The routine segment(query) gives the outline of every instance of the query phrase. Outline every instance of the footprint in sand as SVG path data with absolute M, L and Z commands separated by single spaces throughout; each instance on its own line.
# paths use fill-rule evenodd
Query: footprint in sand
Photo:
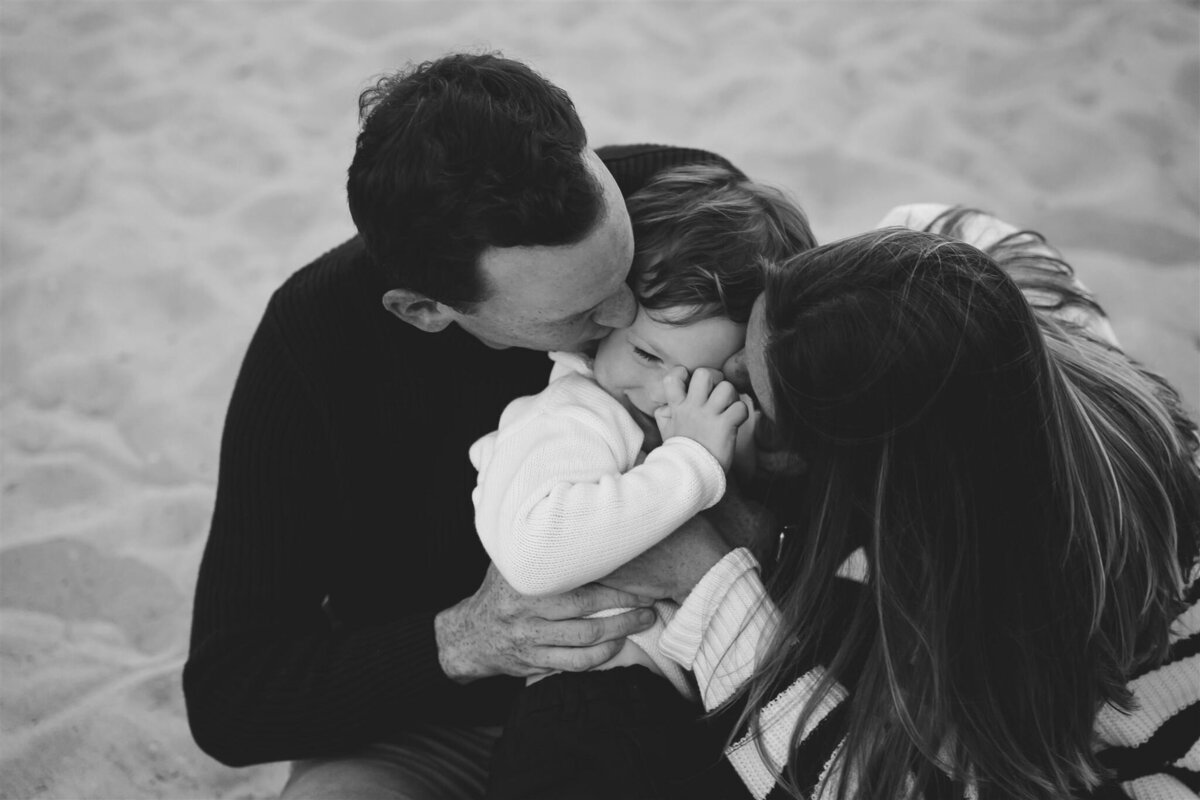
M 1174 82 L 1175 95 L 1182 103 L 1188 106 L 1194 111 L 1200 110 L 1200 60 L 1192 60 L 1180 67 Z
M 42 408 L 53 408 L 65 401 L 72 409 L 86 416 L 99 417 L 110 416 L 121 407 L 130 393 L 134 382 L 131 370 L 120 363 L 118 358 L 91 359 L 64 357 L 58 363 L 36 364 L 29 368 L 24 389 L 36 405 Z
M 64 621 L 104 621 L 116 626 L 134 648 L 146 653 L 155 653 L 177 644 L 187 627 L 185 616 L 185 598 L 168 576 L 136 559 L 106 554 L 84 541 L 64 538 L 9 548 L 0 553 L 0 606 L 50 614 Z
M 8 532 L 21 527 L 27 530 L 36 526 L 29 523 L 42 513 L 92 506 L 108 495 L 109 480 L 91 465 L 74 458 L 59 457 L 31 464 L 10 463 L 6 466 L 3 487 L 3 499 L 0 503 L 0 518 Z M 52 433 L 39 433 L 35 427 L 28 435 L 36 445 L 40 436 L 52 436 Z

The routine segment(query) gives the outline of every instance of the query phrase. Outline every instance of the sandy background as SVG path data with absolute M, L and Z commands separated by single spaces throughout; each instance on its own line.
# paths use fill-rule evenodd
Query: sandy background
M 185 725 L 180 689 L 194 579 L 209 521 L 224 408 L 246 343 L 271 290 L 288 274 L 352 233 L 342 187 L 356 129 L 356 96 L 374 74 L 456 49 L 493 47 L 530 62 L 572 93 L 595 143 L 653 141 L 709 147 L 799 198 L 823 241 L 869 227 L 894 203 L 934 200 L 975 204 L 1048 234 L 1101 297 L 1128 349 L 1166 375 L 1200 408 L 1200 167 L 1200 11 L 1195 3 L 600 3 L 66 2 L 0 0 L 0 222 L 0 415 L 3 478 L 0 560 L 0 795 L 7 798 L 268 797 L 278 789 L 283 766 L 230 771 L 198 752 Z

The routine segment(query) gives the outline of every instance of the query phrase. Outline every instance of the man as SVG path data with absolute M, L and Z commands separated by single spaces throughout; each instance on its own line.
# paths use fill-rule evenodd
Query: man
M 641 146 L 592 151 L 568 95 L 519 63 L 493 55 L 453 55 L 382 80 L 360 98 L 363 125 L 347 183 L 351 212 L 360 234 L 293 275 L 273 296 L 246 354 L 226 419 L 212 529 L 201 566 L 184 688 L 193 735 L 204 750 L 228 765 L 297 760 L 285 797 L 471 797 L 480 795 L 495 725 L 524 676 L 548 670 L 584 670 L 609 659 L 629 634 L 650 626 L 649 599 L 593 585 L 557 597 L 521 598 L 492 571 L 474 533 L 468 446 L 494 424 L 510 399 L 542 389 L 549 371 L 548 349 L 579 349 L 632 320 L 636 307 L 626 282 L 633 248 L 624 199 L 664 166 L 723 159 L 701 151 Z M 634 606 L 619 616 L 584 620 L 593 610 Z

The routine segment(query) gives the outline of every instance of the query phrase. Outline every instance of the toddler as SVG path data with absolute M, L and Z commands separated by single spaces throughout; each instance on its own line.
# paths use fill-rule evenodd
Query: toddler
M 738 444 L 738 430 L 751 414 L 747 402 L 718 372 L 726 359 L 742 348 L 749 311 L 762 286 L 762 260 L 779 260 L 815 245 L 803 213 L 783 195 L 721 167 L 706 165 L 667 170 L 628 200 L 636 248 L 631 281 L 640 306 L 634 323 L 601 341 L 593 358 L 580 353 L 555 353 L 549 384 L 541 394 L 512 401 L 501 416 L 499 428 L 473 444 L 469 456 L 480 474 L 474 496 L 478 534 L 499 571 L 517 591 L 527 594 L 556 594 L 604 577 L 722 498 Z M 517 700 L 494 758 L 489 797 L 657 797 L 697 771 L 697 758 L 720 758 L 720 746 L 708 748 L 696 738 L 694 693 L 689 676 L 658 651 L 657 636 L 674 611 L 672 604 L 659 602 L 657 626 L 629 638 L 620 654 L 592 672 L 538 676 Z

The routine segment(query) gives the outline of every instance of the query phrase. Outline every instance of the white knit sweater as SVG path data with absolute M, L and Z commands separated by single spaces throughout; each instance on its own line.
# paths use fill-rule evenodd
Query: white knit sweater
M 534 595 L 560 593 L 603 577 L 652 546 L 701 511 L 715 504 L 725 494 L 726 476 L 718 461 L 699 442 L 683 437 L 671 437 L 646 457 L 641 451 L 644 435 L 625 409 L 595 382 L 590 362 L 578 353 L 551 353 L 555 364 L 547 388 L 537 395 L 516 399 L 504 410 L 497 430 L 482 437 L 468 451 L 479 476 L 473 495 L 478 536 L 498 570 L 519 593 Z M 685 696 L 690 688 L 677 664 L 658 655 L 657 638 L 674 607 L 659 603 L 659 625 L 633 638 Z

